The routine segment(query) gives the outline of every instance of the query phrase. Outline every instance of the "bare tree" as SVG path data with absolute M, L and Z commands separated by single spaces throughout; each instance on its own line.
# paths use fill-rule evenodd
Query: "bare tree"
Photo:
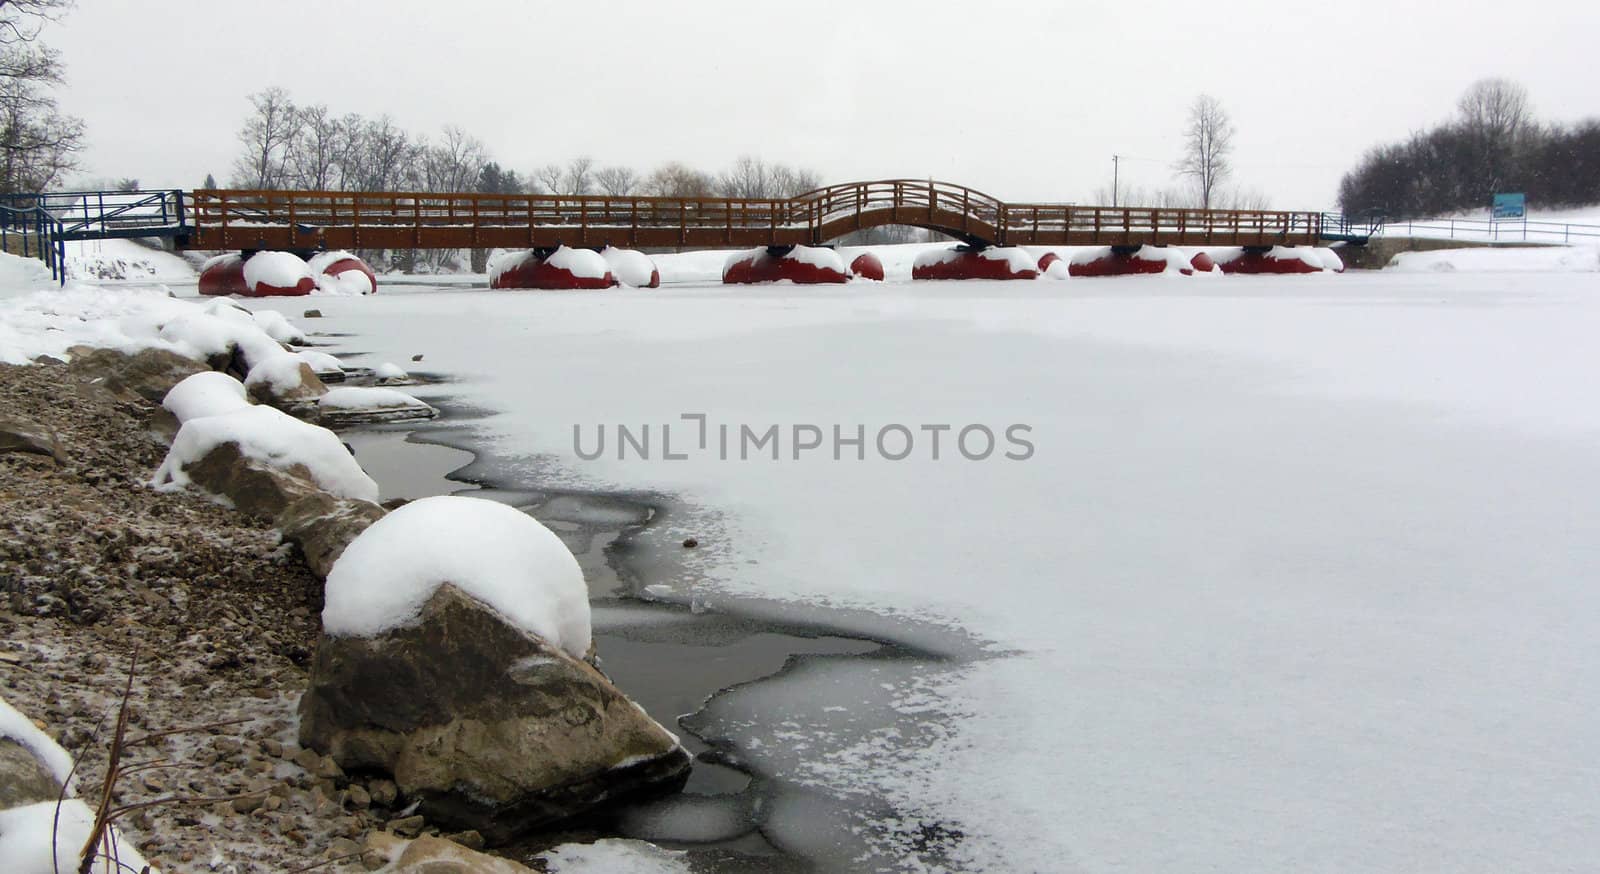
M 341 120 L 332 115 L 324 104 L 300 108 L 297 134 L 289 145 L 289 177 L 297 187 L 316 191 L 334 190 L 341 185 L 342 158 L 347 154 L 349 135 Z
M 791 168 L 786 165 L 778 164 L 773 167 L 771 173 L 772 197 L 791 198 L 820 188 L 822 184 L 820 174 L 807 168 Z
M 634 194 L 637 189 L 639 182 L 638 174 L 631 168 L 619 165 L 613 165 L 598 170 L 594 175 L 595 182 L 599 189 L 609 196 L 618 197 L 625 197 Z
M 36 41 L 43 27 L 71 9 L 71 0 L 0 0 L 0 192 L 40 191 L 57 184 L 66 172 L 76 168 L 75 156 L 82 146 L 83 122 L 60 112 L 50 89 L 64 81 L 59 54 Z
M 1495 77 L 1482 79 L 1472 84 L 1458 101 L 1457 106 L 1462 122 L 1470 132 L 1491 140 L 1496 139 L 1510 142 L 1519 134 L 1530 115 L 1528 91 L 1521 85 L 1508 79 Z
M 246 149 L 235 164 L 233 182 L 235 187 L 247 189 L 276 189 L 286 187 L 290 146 L 298 135 L 299 115 L 287 92 L 276 86 L 250 96 L 253 112 L 236 136 Z
M 573 195 L 587 195 L 593 192 L 593 159 L 586 156 L 581 156 L 573 159 L 569 162 L 564 176 L 564 189 L 561 193 Z
M 746 155 L 738 158 L 731 167 L 720 174 L 717 180 L 717 192 L 720 196 L 735 198 L 771 198 L 772 182 L 770 170 L 764 161 L 752 156 Z
M 0 0 L 0 46 L 10 46 L 34 42 L 45 24 L 56 21 L 74 5 L 73 0 Z
M 1179 174 L 1192 180 L 1198 192 L 1200 207 L 1210 209 L 1221 182 L 1231 175 L 1230 158 L 1234 128 L 1220 101 L 1203 93 L 1192 103 L 1185 133 L 1185 151 L 1176 168 Z
M 710 175 L 692 168 L 680 162 L 669 162 L 656 168 L 640 187 L 645 195 L 665 197 L 703 197 L 710 196 L 715 192 L 716 182 Z
M 387 191 L 404 190 L 412 187 L 418 182 L 417 159 L 421 150 L 410 134 L 398 127 L 389 116 L 385 115 L 373 120 L 365 121 L 361 126 L 355 164 L 346 168 L 346 189 L 361 191 Z
M 57 184 L 67 172 L 76 168 L 75 156 L 81 147 L 84 123 L 77 119 L 58 112 L 53 98 L 43 92 L 35 82 L 24 79 L 0 77 L 0 191 L 7 193 L 44 191 Z
M 566 171 L 560 164 L 550 163 L 535 169 L 531 175 L 537 186 L 543 189 L 544 193 L 557 194 L 564 194 Z
M 459 127 L 446 126 L 441 142 L 426 146 L 422 162 L 422 182 L 425 190 L 437 192 L 458 193 L 474 191 L 478 187 L 485 165 L 489 163 L 486 149 L 482 143 Z
M 717 178 L 717 193 L 727 197 L 759 199 L 778 198 L 789 198 L 820 187 L 820 178 L 816 172 L 803 168 L 794 168 L 781 163 L 769 163 L 760 158 L 746 155 L 741 157 Z

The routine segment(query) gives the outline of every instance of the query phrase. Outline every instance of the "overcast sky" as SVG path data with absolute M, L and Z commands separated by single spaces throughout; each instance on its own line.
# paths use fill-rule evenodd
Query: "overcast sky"
M 225 183 L 250 93 L 277 84 L 298 101 L 371 116 L 388 113 L 409 130 L 433 134 L 452 123 L 480 138 L 502 165 L 521 171 L 581 154 L 642 169 L 675 158 L 714 171 L 744 153 L 814 168 L 828 181 L 930 176 L 979 188 L 1009 201 L 1086 201 L 1110 182 L 1112 154 L 1123 154 L 1123 185 L 1170 185 L 1188 104 L 1202 91 L 1219 97 L 1237 126 L 1234 183 L 1266 192 L 1275 208 L 1319 208 L 1332 204 L 1339 177 L 1366 148 L 1446 118 L 1460 92 L 1476 78 L 1500 74 L 1525 84 L 1540 118 L 1568 121 L 1600 114 L 1600 1 L 1346 0 L 1339 2 L 961 2 L 522 2 L 518 0 L 81 0 L 79 8 L 45 34 L 68 65 L 62 107 L 87 121 L 84 177 L 137 177 L 147 186 L 197 187 L 209 171 Z

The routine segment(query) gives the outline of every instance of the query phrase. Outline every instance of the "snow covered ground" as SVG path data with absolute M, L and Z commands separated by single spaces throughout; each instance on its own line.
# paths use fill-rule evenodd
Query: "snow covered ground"
M 146 246 L 132 240 L 109 239 L 92 241 L 73 241 L 66 243 L 67 269 L 69 279 L 102 281 L 109 280 L 128 280 L 148 282 L 194 282 L 196 274 L 194 268 L 180 256 Z
M 645 541 L 660 554 L 656 592 L 678 600 L 803 616 L 950 654 L 948 662 L 818 663 L 722 700 L 701 722 L 736 740 L 753 765 L 807 788 L 769 810 L 775 840 L 823 857 L 832 871 L 901 859 L 894 867 L 983 871 L 1540 871 L 1581 869 L 1600 852 L 1594 755 L 1600 740 L 1599 516 L 1600 416 L 1592 375 L 1600 368 L 1600 298 L 1593 274 L 1384 273 L 1336 276 L 857 284 L 835 287 L 684 287 L 576 295 L 392 288 L 367 299 L 320 298 L 320 331 L 359 333 L 353 347 L 380 362 L 421 354 L 470 404 L 502 411 L 481 426 L 499 452 L 525 456 L 528 476 L 602 488 L 655 489 L 676 503 Z M 776 424 L 778 439 L 739 461 L 742 425 L 759 437 Z M 618 424 L 650 447 L 618 460 Z M 305 301 L 250 300 L 297 316 Z M 599 427 L 607 427 L 606 452 L 590 461 Z M 723 424 L 734 439 L 726 461 L 718 443 Z M 983 431 L 998 442 L 981 461 Z
M 1412 237 L 1480 242 L 1524 242 L 1563 245 L 1583 245 L 1600 246 L 1600 208 L 1591 206 L 1564 210 L 1530 210 L 1525 219 L 1491 221 L 1487 210 L 1472 211 L 1436 218 L 1385 224 L 1381 235 L 1391 237 Z

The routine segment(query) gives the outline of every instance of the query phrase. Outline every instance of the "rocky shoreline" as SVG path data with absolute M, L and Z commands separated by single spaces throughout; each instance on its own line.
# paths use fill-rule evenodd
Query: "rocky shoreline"
M 126 686 L 130 736 L 184 729 L 140 749 L 138 776 L 119 781 L 110 794 L 115 805 L 151 805 L 117 821 L 124 837 L 164 871 L 284 872 L 332 863 L 375 869 L 410 851 L 402 839 L 440 836 L 454 843 L 416 845 L 437 855 L 483 847 L 481 834 L 446 831 L 422 818 L 386 775 L 347 776 L 333 758 L 298 746 L 295 708 L 308 684 L 323 604 L 323 584 L 298 547 L 284 540 L 269 517 L 238 512 L 196 492 L 155 490 L 148 484 L 165 456 L 175 423 L 150 397 L 180 374 L 164 373 L 142 386 L 128 378 L 125 356 L 82 356 L 71 366 L 48 359 L 32 366 L 0 366 L 0 408 L 6 410 L 7 451 L 0 452 L 0 570 L 3 697 L 79 759 L 79 792 L 96 796 L 107 765 L 112 725 Z M 571 835 L 559 833 L 517 847 L 537 871 L 543 867 L 531 854 Z M 120 371 L 104 370 L 121 357 Z

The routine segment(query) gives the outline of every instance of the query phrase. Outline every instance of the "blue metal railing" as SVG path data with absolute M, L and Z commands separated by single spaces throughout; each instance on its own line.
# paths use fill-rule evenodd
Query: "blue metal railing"
M 13 246 L 20 243 L 21 255 L 28 258 L 38 257 L 50 268 L 53 279 L 65 283 L 65 240 L 61 233 L 61 223 L 43 207 L 16 207 L 0 202 L 0 250 L 14 254 Z
M 48 192 L 0 195 L 0 246 L 11 252 L 10 236 L 20 237 L 24 257 L 40 257 L 51 269 L 53 278 L 65 283 L 65 242 L 70 241 L 149 237 L 178 238 L 187 236 L 191 226 L 183 191 L 178 189 L 161 190 Z

